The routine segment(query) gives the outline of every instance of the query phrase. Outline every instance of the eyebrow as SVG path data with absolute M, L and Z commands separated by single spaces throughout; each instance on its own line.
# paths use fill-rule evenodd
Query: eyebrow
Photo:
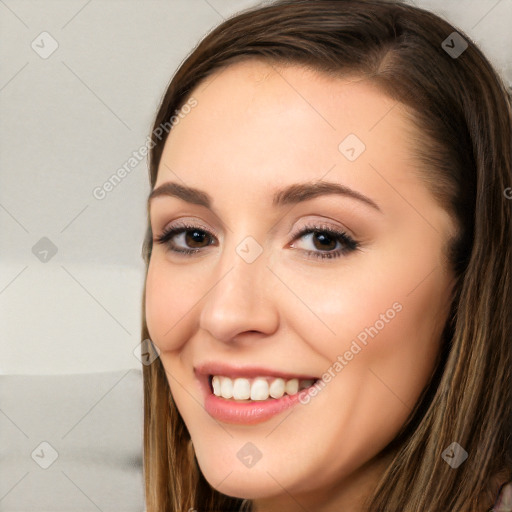
M 274 193 L 272 204 L 275 208 L 291 204 L 296 204 L 303 201 L 309 200 L 322 195 L 338 194 L 358 200 L 378 211 L 382 213 L 381 209 L 376 202 L 361 193 L 354 190 L 344 185 L 333 182 L 321 181 L 310 183 L 298 183 L 290 185 Z M 190 203 L 199 205 L 211 209 L 212 199 L 207 193 L 199 189 L 183 185 L 173 182 L 166 182 L 153 190 L 149 195 L 148 200 L 148 207 L 154 198 L 163 196 L 176 197 Z

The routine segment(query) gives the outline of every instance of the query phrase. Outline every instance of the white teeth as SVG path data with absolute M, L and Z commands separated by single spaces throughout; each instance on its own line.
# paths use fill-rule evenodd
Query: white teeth
M 249 400 L 260 401 L 266 400 L 270 397 L 277 400 L 285 395 L 292 395 L 313 385 L 315 381 L 310 379 L 300 380 L 296 378 L 286 380 L 282 378 L 278 378 L 258 377 L 253 379 L 243 378 L 232 379 L 224 376 L 213 376 L 212 380 L 213 394 L 227 399 L 231 399 L 243 401 Z
M 298 379 L 291 379 L 286 382 L 285 389 L 286 393 L 289 395 L 297 393 L 299 389 L 299 383 Z
M 271 384 L 269 389 L 269 393 L 272 398 L 280 398 L 284 395 L 285 391 L 285 383 L 284 379 L 280 378 L 276 378 Z
M 238 378 L 234 380 L 233 391 L 233 398 L 236 400 L 240 400 L 249 399 L 251 395 L 251 385 L 248 379 L 244 378 Z
M 212 381 L 213 391 L 216 396 L 221 396 L 221 390 L 220 379 L 218 376 L 214 376 L 212 379 Z
M 251 400 L 264 400 L 268 399 L 269 395 L 269 388 L 267 380 L 263 378 L 255 378 L 251 386 L 251 392 L 250 396 Z
M 226 377 L 221 377 L 221 385 L 220 389 L 222 397 L 227 399 L 233 397 L 233 383 L 231 379 Z

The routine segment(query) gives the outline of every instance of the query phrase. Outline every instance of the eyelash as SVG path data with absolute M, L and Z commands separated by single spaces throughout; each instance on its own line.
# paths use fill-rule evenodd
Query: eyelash
M 345 246 L 335 251 L 327 252 L 320 252 L 305 250 L 308 256 L 313 256 L 314 258 L 327 259 L 337 258 L 344 254 L 352 252 L 358 249 L 360 244 L 349 235 L 343 231 L 320 225 L 311 225 L 304 228 L 300 231 L 293 235 L 293 240 L 312 233 L 319 233 L 326 234 L 338 241 Z M 155 238 L 155 242 L 161 244 L 167 244 L 170 251 L 184 255 L 190 255 L 201 251 L 201 249 L 176 249 L 171 246 L 171 239 L 176 235 L 189 231 L 197 231 L 212 236 L 210 232 L 192 224 L 183 223 L 163 231 L 160 235 Z

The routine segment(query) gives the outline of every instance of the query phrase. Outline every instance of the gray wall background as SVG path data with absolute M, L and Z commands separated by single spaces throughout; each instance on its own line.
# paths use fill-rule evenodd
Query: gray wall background
M 134 353 L 139 347 L 144 269 L 140 252 L 145 226 L 145 203 L 149 188 L 146 160 L 139 162 L 116 187 L 101 200 L 94 197 L 93 190 L 101 186 L 145 144 L 158 103 L 177 66 L 210 29 L 235 12 L 264 2 L 251 0 L 0 0 L 0 65 L 0 374 L 53 374 L 88 373 L 142 367 Z M 414 0 L 415 4 L 438 13 L 469 34 L 512 86 L 512 0 L 470 0 L 460 1 Z

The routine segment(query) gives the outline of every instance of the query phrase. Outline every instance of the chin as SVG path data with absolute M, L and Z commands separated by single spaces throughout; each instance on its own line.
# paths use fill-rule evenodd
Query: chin
M 312 490 L 303 467 L 291 464 L 288 460 L 277 460 L 273 457 L 279 457 L 278 453 L 274 452 L 274 456 L 265 461 L 265 456 L 252 467 L 245 467 L 238 458 L 233 458 L 228 451 L 222 456 L 217 453 L 196 453 L 199 466 L 204 477 L 211 486 L 220 493 L 231 497 L 251 500 L 272 498 L 283 493 L 283 488 L 289 492 L 296 493 L 307 492 Z M 321 478 L 329 476 L 322 473 Z
M 248 471 L 245 475 L 231 473 L 231 475 L 223 481 L 219 482 L 218 475 L 214 473 L 209 475 L 203 474 L 208 482 L 214 489 L 223 494 L 231 497 L 250 500 L 257 499 L 270 498 L 276 495 L 281 487 L 277 486 L 276 482 L 266 473 L 260 474 L 253 473 Z

